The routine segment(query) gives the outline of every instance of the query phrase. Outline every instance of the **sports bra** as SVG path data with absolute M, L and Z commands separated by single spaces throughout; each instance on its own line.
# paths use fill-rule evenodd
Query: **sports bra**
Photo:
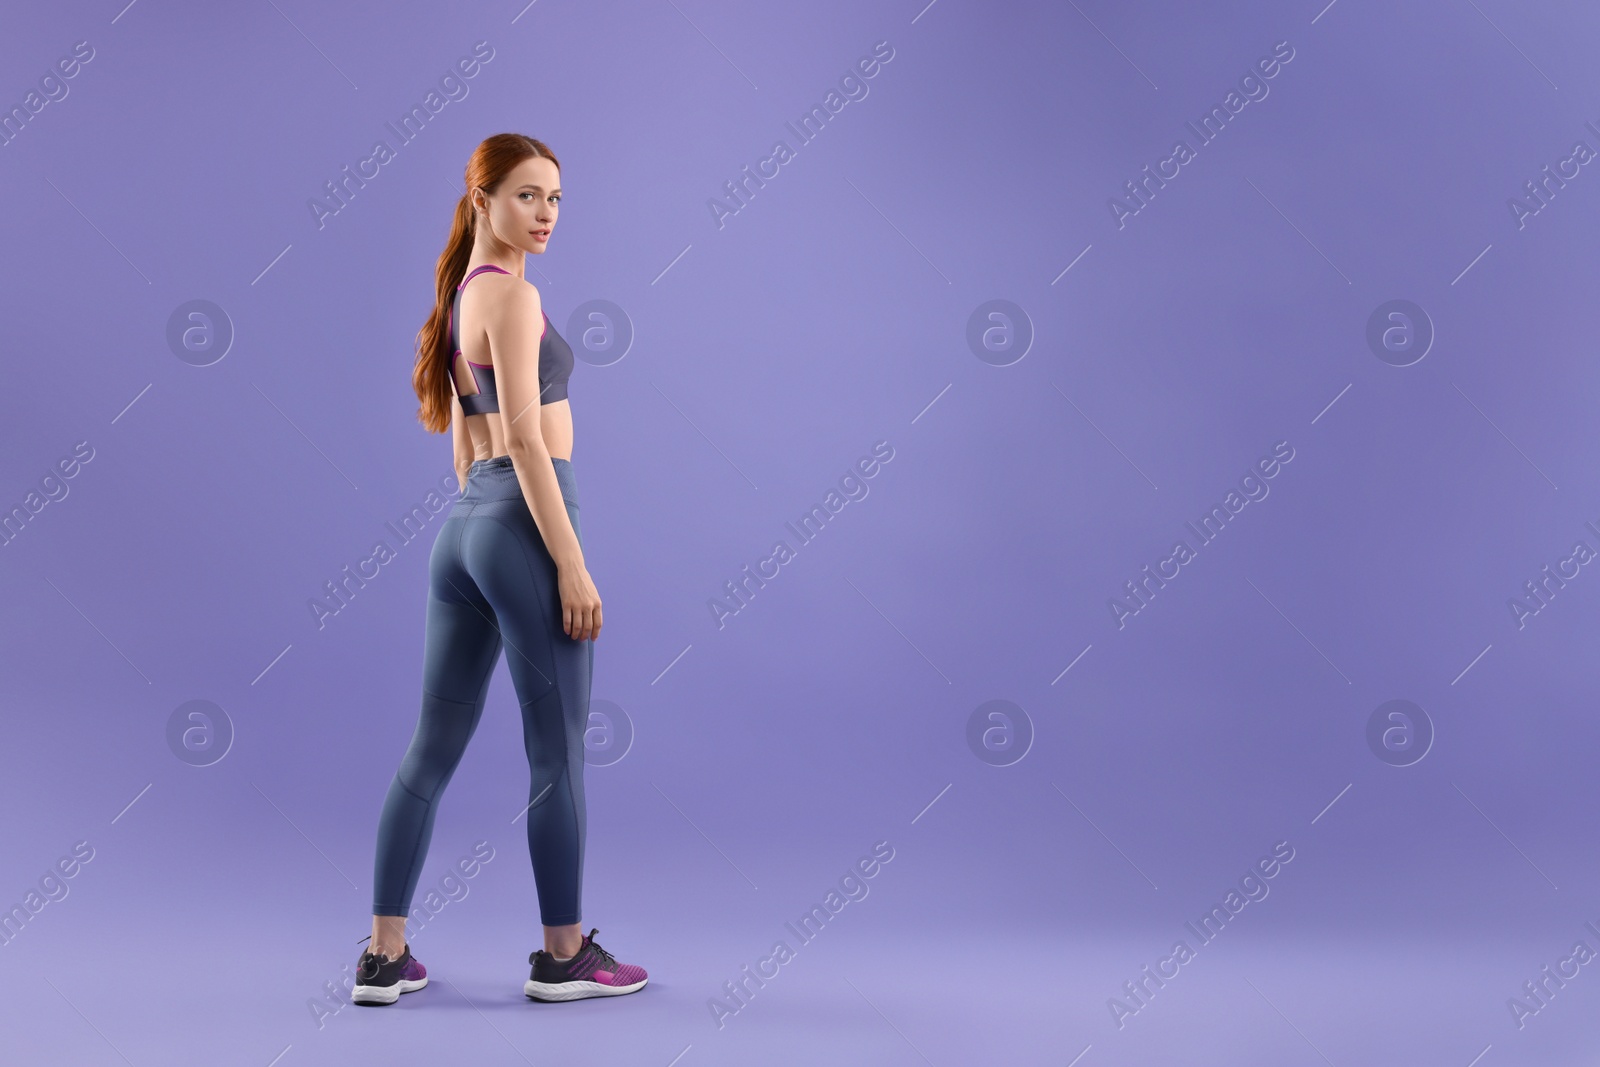
M 540 405 L 549 404 L 568 398 L 568 380 L 574 365 L 573 351 L 541 310 L 543 320 L 539 350 Z M 457 395 L 464 414 L 473 415 L 499 411 L 493 364 L 485 365 L 465 360 L 479 392 L 472 395 Z M 450 378 L 454 390 L 453 359 L 458 356 L 465 358 L 459 347 L 454 319 L 458 311 L 462 292 L 468 281 L 481 272 L 491 270 L 504 274 L 511 273 L 493 265 L 483 265 L 470 272 L 457 287 L 449 315 L 449 350 L 453 353 Z

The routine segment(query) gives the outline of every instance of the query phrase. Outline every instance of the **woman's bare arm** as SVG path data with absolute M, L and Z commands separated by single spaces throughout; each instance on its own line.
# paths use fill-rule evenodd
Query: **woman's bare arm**
M 464 425 L 464 414 L 452 388 L 451 409 L 452 407 L 451 424 L 453 455 L 453 465 L 458 477 L 461 491 L 465 492 L 469 469 L 474 459 L 471 442 Z
M 542 432 L 538 372 L 539 347 L 543 323 L 541 301 L 533 285 L 510 276 L 493 277 L 494 289 L 492 305 L 485 318 L 507 450 L 511 457 L 518 481 L 548 551 L 558 567 L 583 566 L 583 552 L 568 516 L 560 488 Z
M 569 518 L 552 461 L 542 433 L 538 363 L 543 324 L 542 308 L 536 288 L 519 279 L 499 275 L 494 279 L 496 300 L 486 322 L 506 443 L 520 487 L 546 547 L 556 565 L 563 631 L 574 640 L 597 639 L 602 625 L 602 603 L 585 563 L 581 547 Z

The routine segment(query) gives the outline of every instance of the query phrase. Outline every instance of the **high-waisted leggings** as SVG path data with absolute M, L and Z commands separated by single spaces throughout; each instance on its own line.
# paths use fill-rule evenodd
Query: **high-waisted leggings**
M 483 711 L 489 680 L 503 646 L 521 712 L 525 749 L 531 775 L 526 831 L 543 926 L 578 924 L 586 823 L 583 786 L 584 748 L 592 676 L 593 640 L 576 641 L 564 632 L 555 566 L 523 496 L 509 456 L 473 462 L 464 491 L 440 527 L 430 555 L 420 716 L 412 739 L 389 788 L 380 817 L 375 862 L 373 914 L 381 916 L 407 915 L 427 852 L 440 797 L 458 765 Z M 581 541 L 575 478 L 569 460 L 551 457 L 569 518 Z

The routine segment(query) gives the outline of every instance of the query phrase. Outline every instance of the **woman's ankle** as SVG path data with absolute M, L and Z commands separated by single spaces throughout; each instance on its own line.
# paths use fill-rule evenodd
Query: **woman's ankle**
M 376 955 L 384 955 L 391 959 L 398 959 L 404 953 L 406 945 L 405 916 L 374 916 L 373 932 L 366 950 Z
M 558 959 L 572 958 L 582 947 L 583 937 L 580 924 L 571 924 L 558 927 L 544 926 L 545 951 Z

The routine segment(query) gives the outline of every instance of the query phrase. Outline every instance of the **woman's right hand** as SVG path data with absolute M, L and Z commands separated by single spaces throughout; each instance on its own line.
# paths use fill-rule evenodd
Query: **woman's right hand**
M 562 610 L 563 631 L 574 640 L 597 639 L 602 625 L 601 599 L 585 565 L 581 563 L 558 568 L 558 586 Z

